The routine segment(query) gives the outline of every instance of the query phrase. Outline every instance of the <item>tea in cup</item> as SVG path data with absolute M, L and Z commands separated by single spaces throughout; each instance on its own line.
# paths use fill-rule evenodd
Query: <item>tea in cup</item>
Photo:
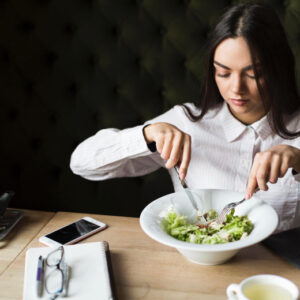
M 299 296 L 299 292 L 297 286 L 292 282 L 285 278 L 276 275 L 262 274 L 263 275 L 258 275 L 247 278 L 239 284 L 232 284 L 228 286 L 227 291 L 227 295 L 230 300 L 281 300 L 297 300 Z

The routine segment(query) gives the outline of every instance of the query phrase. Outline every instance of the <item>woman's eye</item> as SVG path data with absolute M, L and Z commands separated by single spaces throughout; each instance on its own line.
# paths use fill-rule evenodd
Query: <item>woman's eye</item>
M 255 75 L 246 74 L 246 76 L 252 79 L 255 79 L 256 78 Z
M 229 77 L 230 74 L 217 74 L 218 77 L 224 77 L 222 78 Z
M 257 76 L 254 75 L 254 72 L 249 73 L 245 73 L 247 77 L 253 79 L 262 77 L 261 76 L 261 71 L 257 71 L 257 75 L 256 73 Z

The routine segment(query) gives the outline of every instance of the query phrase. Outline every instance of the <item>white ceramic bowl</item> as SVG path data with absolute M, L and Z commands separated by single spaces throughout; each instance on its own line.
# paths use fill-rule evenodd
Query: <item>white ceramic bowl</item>
M 188 217 L 188 221 L 192 222 L 196 220 L 196 211 L 192 206 L 185 192 L 183 191 L 164 196 L 150 203 L 142 212 L 140 218 L 140 223 L 142 228 L 146 234 L 156 241 L 168 246 L 174 247 L 189 260 L 195 263 L 209 265 L 221 264 L 229 259 L 241 249 L 257 243 L 271 235 L 277 227 L 278 221 L 278 217 L 276 212 L 271 206 L 264 203 L 257 197 L 253 197 L 249 200 L 236 207 L 235 215 L 247 215 L 254 225 L 253 229 L 249 236 L 244 239 L 239 241 L 222 244 L 211 245 L 190 243 L 178 240 L 166 233 L 161 223 L 162 218 L 167 212 L 172 205 L 175 212 Z M 215 209 L 218 213 L 228 203 L 240 200 L 245 196 L 241 193 L 224 190 L 218 190 L 208 189 L 206 190 L 190 190 L 199 208 L 204 213 L 211 209 Z

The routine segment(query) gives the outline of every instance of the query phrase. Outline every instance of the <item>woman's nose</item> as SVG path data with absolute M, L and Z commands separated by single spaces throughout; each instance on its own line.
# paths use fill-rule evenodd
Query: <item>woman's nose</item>
M 243 83 L 242 79 L 240 75 L 236 75 L 232 77 L 231 88 L 231 89 L 234 93 L 239 94 L 243 92 L 244 86 L 243 88 Z

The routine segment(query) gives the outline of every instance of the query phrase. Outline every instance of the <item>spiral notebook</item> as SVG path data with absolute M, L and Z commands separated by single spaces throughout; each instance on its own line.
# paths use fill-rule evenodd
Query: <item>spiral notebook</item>
M 65 299 L 76 300 L 88 299 L 90 300 L 109 299 L 114 300 L 116 299 L 113 287 L 112 277 L 108 247 L 107 242 L 96 242 L 94 243 L 88 243 L 64 246 L 65 254 L 65 261 L 69 268 L 69 276 L 65 298 Z M 26 254 L 24 280 L 23 300 L 36 300 L 49 299 L 49 295 L 45 290 L 44 285 L 42 295 L 38 296 L 37 291 L 37 284 L 36 280 L 37 276 L 37 269 L 38 259 L 41 254 L 44 259 L 49 252 L 53 251 L 53 248 L 47 247 L 42 247 L 38 248 L 31 248 L 27 250 Z M 45 270 L 44 275 L 47 275 Z

